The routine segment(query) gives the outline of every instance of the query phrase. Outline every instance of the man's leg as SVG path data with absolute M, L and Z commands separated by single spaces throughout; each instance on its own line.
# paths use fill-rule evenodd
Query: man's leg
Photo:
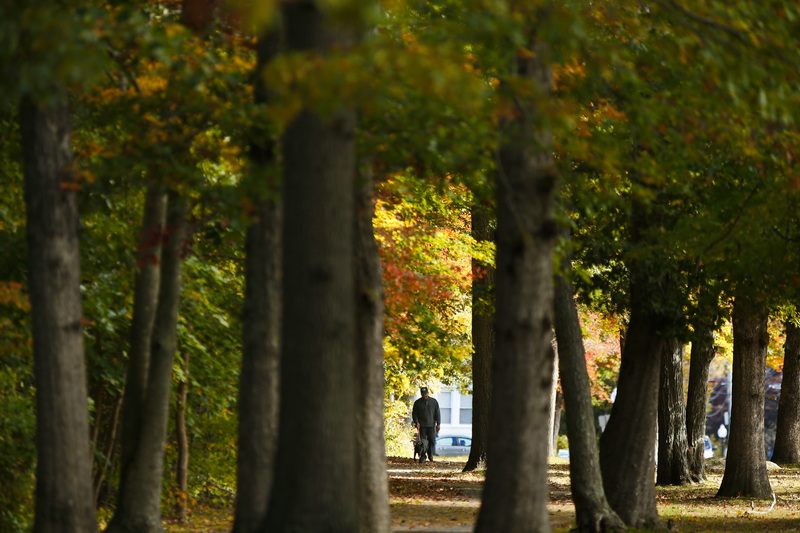
M 433 456 L 435 452 L 436 435 L 436 431 L 435 427 L 426 427 L 424 429 L 427 435 L 428 443 L 428 449 L 427 453 L 430 461 L 434 461 Z

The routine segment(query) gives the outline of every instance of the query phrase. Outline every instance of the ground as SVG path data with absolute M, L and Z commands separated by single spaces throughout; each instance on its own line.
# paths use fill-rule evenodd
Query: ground
M 674 531 L 698 533 L 731 533 L 800 531 L 800 468 L 794 467 L 770 470 L 770 480 L 776 496 L 775 502 L 743 498 L 722 500 L 714 497 L 723 475 L 724 459 L 713 459 L 708 465 L 708 479 L 705 483 L 679 487 L 657 487 L 659 515 Z M 392 527 L 395 532 L 467 532 L 473 530 L 479 507 L 484 472 L 461 473 L 466 458 L 448 458 L 419 464 L 408 458 L 389 458 L 388 463 Z M 569 465 L 566 460 L 552 458 L 549 478 L 550 498 L 549 509 L 554 533 L 567 533 L 575 524 L 569 484 Z M 229 532 L 231 525 L 231 509 L 210 509 L 199 506 L 193 509 L 189 524 L 165 523 L 167 533 Z

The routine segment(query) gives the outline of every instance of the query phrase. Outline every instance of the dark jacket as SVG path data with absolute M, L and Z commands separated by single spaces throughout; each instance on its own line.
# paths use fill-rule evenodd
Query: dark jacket
M 412 414 L 412 422 L 415 426 L 418 422 L 421 427 L 432 427 L 440 425 L 441 421 L 439 405 L 437 400 L 431 397 L 427 399 L 421 398 L 417 399 L 413 405 Z

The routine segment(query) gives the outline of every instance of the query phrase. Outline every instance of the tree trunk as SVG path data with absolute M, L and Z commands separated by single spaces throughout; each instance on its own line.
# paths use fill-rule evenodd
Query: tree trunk
M 630 324 L 627 330 L 618 381 L 617 394 L 608 423 L 600 441 L 600 455 L 605 491 L 610 504 L 628 526 L 639 528 L 656 528 L 660 526 L 656 507 L 654 478 L 657 410 L 658 406 L 658 388 L 653 385 L 659 383 L 660 361 L 663 340 L 655 334 L 656 326 L 653 320 L 634 307 L 631 312 Z
M 553 287 L 553 253 L 556 231 L 553 203 L 557 179 L 551 151 L 552 139 L 550 131 L 540 128 L 534 117 L 541 117 L 540 99 L 515 93 L 516 114 L 502 124 L 503 139 L 500 145 L 497 193 L 496 351 L 493 363 L 492 402 L 490 412 L 489 462 L 476 532 L 532 532 L 549 531 L 547 472 L 548 411 L 553 365 L 551 338 Z M 532 55 L 517 58 L 515 74 L 532 83 L 544 94 L 548 94 L 552 86 L 552 72 L 547 61 L 547 48 L 540 43 L 531 43 Z
M 705 463 L 704 453 L 705 449 L 706 411 L 708 391 L 708 382 L 709 368 L 715 354 L 713 335 L 710 329 L 704 328 L 698 331 L 693 339 L 690 357 L 690 369 L 687 395 L 686 418 L 689 474 L 692 481 L 699 482 L 706 479 L 704 467 Z
M 155 320 L 158 297 L 163 239 L 166 220 L 167 194 L 159 183 L 152 182 L 146 190 L 142 224 L 137 247 L 137 268 L 134 285 L 132 320 L 130 334 L 130 345 L 123 397 L 121 435 L 121 469 L 125 470 L 135 456 L 147 390 L 147 379 L 150 362 L 150 352 L 153 327 Z
M 558 418 L 560 415 L 560 409 L 557 405 L 559 373 L 558 352 L 554 350 L 554 357 L 553 372 L 551 380 L 549 411 L 548 433 L 549 435 L 547 456 L 557 456 L 557 434 Z
M 768 341 L 768 314 L 765 306 L 752 303 L 741 297 L 736 297 L 733 308 L 733 327 L 734 345 L 731 417 L 728 452 L 725 471 L 717 496 L 722 497 L 748 496 L 766 498 L 773 495 L 766 468 L 766 457 L 764 435 L 764 379 Z
M 151 356 L 147 381 L 147 389 L 141 422 L 135 445 L 135 452 L 129 463 L 124 465 L 121 474 L 117 509 L 107 529 L 108 533 L 125 532 L 149 533 L 163 531 L 160 509 L 164 451 L 169 411 L 172 370 L 177 338 L 177 323 L 181 282 L 181 258 L 186 232 L 186 201 L 171 193 L 168 202 L 166 237 L 161 265 L 160 284 L 157 309 L 150 350 Z
M 276 176 L 268 170 L 276 165 L 276 141 L 267 133 L 256 129 L 250 151 L 255 188 L 259 197 L 258 208 L 246 234 L 245 275 L 246 284 L 243 317 L 243 349 L 239 388 L 239 434 L 237 464 L 237 487 L 233 533 L 254 533 L 266 517 L 274 471 L 274 462 L 277 445 L 278 425 L 280 337 L 281 239 L 282 210 Z M 275 30 L 259 39 L 258 65 L 254 90 L 256 103 L 267 102 L 266 89 L 259 74 L 263 65 L 278 52 L 278 36 Z
M 352 109 L 338 109 L 323 118 L 303 109 L 285 131 L 283 139 L 284 220 L 283 243 L 283 304 L 279 433 L 274 485 L 265 522 L 260 531 L 332 532 L 358 531 L 357 457 L 367 443 L 357 442 L 356 407 L 361 384 L 355 383 L 356 323 L 355 315 L 354 197 L 356 115 Z M 283 4 L 287 50 L 323 52 L 349 47 L 348 32 L 336 27 L 315 2 L 302 1 Z
M 782 372 L 782 384 L 780 394 L 775 443 L 771 461 L 780 464 L 800 464 L 800 409 L 797 408 L 800 404 L 800 327 L 792 320 L 785 320 L 786 337 L 784 348 L 784 362 Z
M 355 241 L 357 306 L 356 363 L 356 381 L 361 399 L 357 404 L 357 433 L 356 442 L 360 443 L 358 452 L 359 526 L 357 530 L 364 533 L 387 533 L 392 530 L 388 502 L 389 497 L 384 434 L 384 368 L 383 345 L 384 332 L 383 311 L 383 278 L 377 242 L 374 237 L 372 184 L 370 176 L 364 176 L 356 191 Z
M 97 530 L 92 484 L 89 423 L 80 286 L 80 264 L 76 183 L 71 173 L 72 162 L 69 112 L 66 95 L 58 94 L 50 105 L 39 105 L 26 97 L 20 106 L 19 117 L 22 139 L 27 227 L 28 261 L 36 393 L 36 443 L 37 455 L 34 533 L 93 532 Z
M 555 451 L 553 455 L 557 455 L 558 451 L 558 439 L 560 435 L 561 423 L 561 419 L 564 407 L 564 402 L 562 390 L 557 390 L 555 402 L 554 422 L 553 431 L 553 441 L 552 443 Z M 555 361 L 559 368 L 559 375 L 560 373 L 559 353 L 556 352 L 556 357 Z M 560 376 L 559 381 L 560 383 Z
M 176 517 L 181 523 L 188 523 L 188 500 L 189 446 L 186 418 L 187 403 L 189 384 L 189 364 L 190 356 L 188 352 L 182 351 L 182 365 L 183 376 L 178 386 L 175 423 L 177 448 L 178 455 L 175 475 L 176 481 L 177 496 L 175 505 Z
M 555 329 L 558 346 L 561 381 L 566 411 L 567 430 L 570 446 L 570 478 L 573 501 L 575 505 L 577 531 L 584 533 L 597 533 L 624 529 L 623 522 L 610 507 L 605 495 L 599 461 L 590 385 L 586 364 L 582 335 L 572 287 L 565 279 L 559 277 L 556 284 L 554 305 L 555 313 Z
M 661 485 L 682 485 L 690 482 L 688 462 L 688 447 L 686 429 L 685 407 L 683 397 L 683 359 L 686 347 L 677 339 L 673 338 L 666 340 L 662 350 L 658 410 L 658 456 L 656 484 Z
M 467 472 L 472 471 L 486 464 L 489 429 L 489 411 L 491 395 L 491 368 L 495 345 L 494 312 L 494 290 L 495 268 L 473 258 L 472 263 L 472 341 L 473 345 L 472 364 L 473 407 L 472 442 L 469 456 L 462 471 Z M 488 207 L 475 205 L 472 209 L 472 234 L 477 243 L 494 239 L 490 223 L 490 215 Z

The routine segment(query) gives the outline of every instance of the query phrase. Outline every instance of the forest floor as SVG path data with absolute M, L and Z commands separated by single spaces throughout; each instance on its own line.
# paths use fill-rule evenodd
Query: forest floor
M 776 499 L 774 507 L 771 500 L 733 499 L 716 499 L 715 495 L 721 481 L 724 464 L 723 459 L 711 459 L 707 465 L 707 482 L 681 487 L 656 487 L 659 517 L 674 531 L 701 533 L 731 533 L 800 531 L 800 467 L 770 470 L 769 476 Z M 465 473 L 461 471 L 466 458 L 449 458 L 418 464 L 409 458 L 391 457 L 388 462 L 392 527 L 395 532 L 430 532 L 452 533 L 472 531 L 477 517 L 485 471 Z M 575 516 L 569 487 L 569 466 L 566 460 L 554 458 L 551 462 L 549 481 L 550 499 L 548 507 L 554 533 L 565 533 L 575 526 Z M 230 509 L 212 509 L 194 508 L 189 524 L 165 523 L 167 533 L 228 532 L 231 526 Z

